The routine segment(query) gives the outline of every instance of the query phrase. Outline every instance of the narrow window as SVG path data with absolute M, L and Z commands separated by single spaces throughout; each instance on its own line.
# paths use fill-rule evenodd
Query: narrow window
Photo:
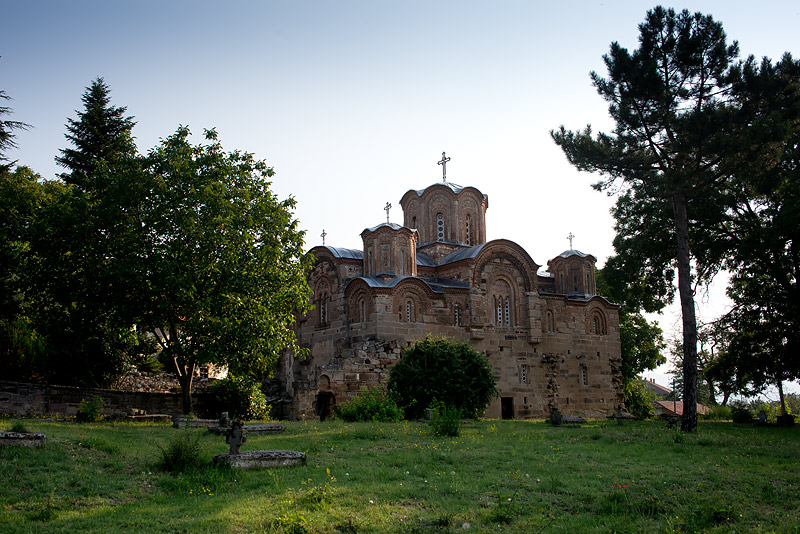
M 456 304 L 454 308 L 454 323 L 457 327 L 458 326 L 460 325 L 460 309 L 459 305 Z
M 319 324 L 322 326 L 326 325 L 328 321 L 328 296 L 325 292 L 320 298 L 319 315 Z
M 596 317 L 594 317 L 592 321 L 592 333 L 594 334 L 598 334 L 599 332 L 598 318 Z
M 520 380 L 521 384 L 528 384 L 528 367 L 526 364 L 522 364 L 524 365 L 521 365 L 520 374 Z
M 361 322 L 365 322 L 367 318 L 366 317 L 366 303 L 364 299 L 361 299 L 359 304 L 360 310 L 360 318 Z
M 438 213 L 437 216 L 437 241 L 444 241 L 445 237 L 444 221 L 444 217 L 442 213 Z
M 417 218 L 418 217 L 414 216 L 412 218 L 412 229 L 416 229 L 417 227 Z
M 547 332 L 551 333 L 554 332 L 553 316 L 551 312 L 549 310 L 546 315 L 547 325 Z
M 588 371 L 586 366 L 581 366 L 581 379 L 582 383 L 585 387 L 589 385 L 588 376 Z
M 497 323 L 495 323 L 499 326 L 502 326 L 503 301 L 502 297 L 496 299 L 496 315 Z
M 471 245 L 471 216 L 467 214 L 465 222 L 465 242 L 467 245 Z
M 412 322 L 413 320 L 413 305 L 411 301 L 410 300 L 406 302 L 406 321 L 408 322 Z
M 504 315 L 504 324 L 507 326 L 511 325 L 510 324 L 510 298 L 506 296 L 505 300 Z

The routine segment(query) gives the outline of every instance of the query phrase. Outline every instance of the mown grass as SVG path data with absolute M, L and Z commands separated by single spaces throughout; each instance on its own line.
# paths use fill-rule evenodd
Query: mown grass
M 212 456 L 228 451 L 224 439 L 200 429 L 201 461 L 197 468 L 175 475 L 157 469 L 160 452 L 179 431 L 165 424 L 57 423 L 26 420 L 27 429 L 47 433 L 47 445 L 38 449 L 0 447 L 0 533 L 109 532 L 290 533 L 419 532 L 800 532 L 800 429 L 740 426 L 729 423 L 701 423 L 697 434 L 683 435 L 654 421 L 621 425 L 594 422 L 578 427 L 553 427 L 536 421 L 481 421 L 465 426 L 458 437 L 437 437 L 422 423 L 289 423 L 285 434 L 249 437 L 242 450 L 275 449 L 301 450 L 309 454 L 306 466 L 258 471 L 236 471 L 210 466 Z M 0 428 L 10 428 L 11 420 L 0 420 Z

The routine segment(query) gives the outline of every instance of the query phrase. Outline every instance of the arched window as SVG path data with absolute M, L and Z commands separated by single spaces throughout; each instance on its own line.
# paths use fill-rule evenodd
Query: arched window
M 411 227 L 412 229 L 416 229 L 417 227 L 417 217 L 413 215 L 412 220 Z
M 459 326 L 461 321 L 460 312 L 460 308 L 458 304 L 457 303 L 454 307 L 454 325 Z
M 501 326 L 506 327 L 514 324 L 514 318 L 512 317 L 513 309 L 513 305 L 511 297 L 514 294 L 512 288 L 508 281 L 501 278 L 494 281 L 491 288 L 492 300 L 492 309 L 493 319 L 496 326 Z
M 471 245 L 472 240 L 471 239 L 471 216 L 467 214 L 465 221 L 465 238 L 464 240 L 467 245 Z
M 520 383 L 523 384 L 528 384 L 528 365 L 526 364 L 522 364 L 520 368 Z
M 406 322 L 414 322 L 414 306 L 412 300 L 407 300 L 406 303 L 405 308 L 405 312 Z
M 361 322 L 365 322 L 367 320 L 366 309 L 366 303 L 365 299 L 362 298 L 359 302 L 360 320 Z
M 549 334 L 554 332 L 554 323 L 553 316 L 552 312 L 548 311 L 546 313 L 546 330 Z
M 329 298 L 327 293 L 323 293 L 320 297 L 319 310 L 319 322 L 320 326 L 325 326 L 328 322 L 328 298 Z
M 589 328 L 589 332 L 595 335 L 603 335 L 607 334 L 607 326 L 605 317 L 603 313 L 599 310 L 594 310 L 590 316 Z
M 442 213 L 437 213 L 437 241 L 445 241 L 445 228 L 444 217 Z
M 581 378 L 581 382 L 583 386 L 587 386 L 589 385 L 588 374 L 588 370 L 586 366 L 581 364 L 580 368 Z

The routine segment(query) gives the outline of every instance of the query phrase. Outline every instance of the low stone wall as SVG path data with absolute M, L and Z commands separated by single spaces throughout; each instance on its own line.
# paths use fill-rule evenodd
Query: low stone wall
M 182 414 L 182 396 L 177 393 L 132 392 L 90 388 L 0 381 L 0 414 L 9 414 L 21 416 L 48 415 L 56 415 L 73 416 L 77 413 L 79 404 L 84 399 L 90 399 L 98 395 L 103 401 L 103 415 L 109 416 L 116 413 L 125 413 L 130 409 L 142 410 L 149 414 Z M 203 415 L 207 403 L 207 394 L 197 392 L 193 397 L 194 412 Z

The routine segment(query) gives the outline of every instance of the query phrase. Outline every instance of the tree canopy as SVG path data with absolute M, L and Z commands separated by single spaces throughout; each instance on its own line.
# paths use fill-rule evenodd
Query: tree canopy
M 282 351 L 296 347 L 293 329 L 294 312 L 307 306 L 309 290 L 305 275 L 310 259 L 302 250 L 304 233 L 292 217 L 295 199 L 279 200 L 269 189 L 273 169 L 246 152 L 224 152 L 214 130 L 204 132 L 208 144 L 192 145 L 189 141 L 189 128 L 182 127 L 151 151 L 143 161 L 144 177 L 152 185 L 152 192 L 141 205 L 142 273 L 145 301 L 140 325 L 154 335 L 181 380 L 187 411 L 193 371 L 198 365 L 208 363 L 227 365 L 234 374 L 262 376 L 268 373 Z
M 46 183 L 26 169 L 0 175 L 3 226 L 0 247 L 0 282 L 15 292 L 2 298 L 2 357 L 23 364 L 35 355 L 43 359 L 35 365 L 18 365 L 18 375 L 76 385 L 106 385 L 129 366 L 143 360 L 157 349 L 180 378 L 187 413 L 191 408 L 191 383 L 196 366 L 208 363 L 227 366 L 235 376 L 258 378 L 268 376 L 282 351 L 298 351 L 292 328 L 294 313 L 307 307 L 309 290 L 305 276 L 310 258 L 302 252 L 304 234 L 293 217 L 294 198 L 279 200 L 269 187 L 275 170 L 249 153 L 224 151 L 214 130 L 205 131 L 205 143 L 191 144 L 189 128 L 181 127 L 145 155 L 138 153 L 131 134 L 135 123 L 123 107 L 111 106 L 110 88 L 98 77 L 82 96 L 84 107 L 66 126 L 69 144 L 55 160 L 66 169 L 61 182 Z
M 564 128 L 551 132 L 554 141 L 562 148 L 569 161 L 580 170 L 600 173 L 605 178 L 594 186 L 602 191 L 618 187 L 623 194 L 617 204 L 618 252 L 630 251 L 625 260 L 646 279 L 670 281 L 670 271 L 676 268 L 683 323 L 683 369 L 685 388 L 682 430 L 696 430 L 697 336 L 694 296 L 695 284 L 707 280 L 723 266 L 728 242 L 717 238 L 729 217 L 731 176 L 774 165 L 775 155 L 786 135 L 786 116 L 774 105 L 783 93 L 768 61 L 760 67 L 752 60 L 737 63 L 738 43 L 729 44 L 721 24 L 707 15 L 658 7 L 649 11 L 640 27 L 639 46 L 633 53 L 614 41 L 604 59 L 608 72 L 606 79 L 592 71 L 591 78 L 616 124 L 613 134 L 593 133 L 590 126 L 575 133 Z M 655 286 L 658 298 L 669 298 L 670 289 L 663 282 Z M 777 97 L 766 97 L 766 87 Z

